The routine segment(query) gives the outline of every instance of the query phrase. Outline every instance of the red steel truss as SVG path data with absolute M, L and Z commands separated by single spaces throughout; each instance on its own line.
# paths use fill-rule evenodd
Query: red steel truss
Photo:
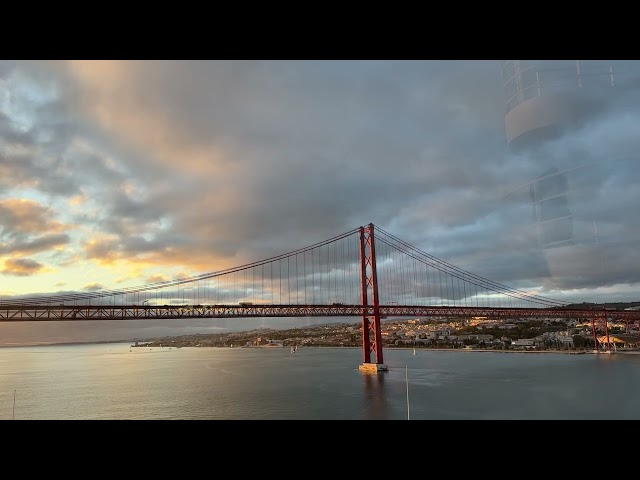
M 443 318 L 483 316 L 498 319 L 559 318 L 572 318 L 590 320 L 594 318 L 635 322 L 640 321 L 640 311 L 588 309 L 540 308 L 510 308 L 391 305 L 276 305 L 267 304 L 247 306 L 231 305 L 140 305 L 86 305 L 24 306 L 17 304 L 0 304 L 0 321 L 40 321 L 95 320 L 159 319 L 186 318 L 191 317 L 206 318 L 281 317 L 335 317 L 363 316 L 369 319 L 377 314 L 380 318 L 387 317 L 438 317 Z

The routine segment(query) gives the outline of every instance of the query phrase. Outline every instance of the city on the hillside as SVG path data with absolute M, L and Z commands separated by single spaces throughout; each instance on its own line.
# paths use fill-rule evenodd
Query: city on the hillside
M 523 350 L 543 351 L 548 350 L 581 351 L 594 350 L 597 342 L 599 349 L 609 345 L 608 350 L 640 350 L 640 338 L 638 322 L 628 324 L 611 321 L 605 325 L 597 324 L 594 333 L 594 324 L 588 319 L 580 320 L 559 318 L 498 320 L 485 317 L 474 317 L 467 319 L 432 318 L 390 319 L 381 321 L 381 334 L 384 347 L 399 348 Z M 362 347 L 362 323 L 334 323 L 282 330 L 268 329 L 212 334 L 200 334 L 161 338 L 149 341 L 136 341 L 133 346 L 158 347 L 292 347 L 312 346 L 333 347 Z

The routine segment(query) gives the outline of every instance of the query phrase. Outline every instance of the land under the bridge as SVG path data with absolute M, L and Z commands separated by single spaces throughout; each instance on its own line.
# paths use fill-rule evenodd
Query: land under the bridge
M 383 348 L 413 348 L 417 349 L 475 351 L 585 353 L 594 351 L 593 327 L 590 323 L 580 324 L 573 320 L 535 320 L 507 322 L 479 318 L 465 321 L 458 320 L 396 319 L 381 322 Z M 160 338 L 134 343 L 131 347 L 258 347 L 265 348 L 288 347 L 362 347 L 361 325 L 357 323 L 334 323 L 323 325 L 280 330 L 274 329 L 260 329 L 241 332 L 186 335 Z M 608 343 L 612 351 L 640 351 L 640 336 L 627 333 L 625 325 L 610 324 L 605 332 L 596 332 L 600 350 Z

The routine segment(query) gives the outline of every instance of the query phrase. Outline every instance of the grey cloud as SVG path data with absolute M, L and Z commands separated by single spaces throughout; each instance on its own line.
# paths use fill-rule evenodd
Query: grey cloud
M 36 152 L 31 153 L 27 153 L 19 155 L 5 154 L 0 153 L 0 185 L 5 191 L 17 187 L 34 187 L 43 192 L 54 195 L 67 196 L 75 195 L 78 191 L 78 185 L 70 175 L 59 172 L 57 162 L 51 162 L 47 164 L 40 164 L 36 163 Z M 10 140 L 12 139 L 2 136 L 0 141 Z
M 94 258 L 110 255 L 125 257 L 170 251 L 254 260 L 296 249 L 371 222 L 438 256 L 495 281 L 523 285 L 544 284 L 546 288 L 586 288 L 639 280 L 629 259 L 638 238 L 638 194 L 632 190 L 639 178 L 636 158 L 640 83 L 624 69 L 640 72 L 639 63 L 616 63 L 617 95 L 600 92 L 601 100 L 580 125 L 533 149 L 516 152 L 507 149 L 504 126 L 505 100 L 498 61 L 388 61 L 158 62 L 127 62 L 130 79 L 125 93 L 138 108 L 166 121 L 166 131 L 153 132 L 179 148 L 221 151 L 220 163 L 196 176 L 177 164 L 171 166 L 101 129 L 85 110 L 93 92 L 84 90 L 59 64 L 37 67 L 64 78 L 60 99 L 38 110 L 40 121 L 32 132 L 18 133 L 0 118 L 4 141 L 50 148 L 56 160 L 40 165 L 31 157 L 0 156 L 0 167 L 9 172 L 4 188 L 39 177 L 39 189 L 60 196 L 78 193 L 78 185 L 86 186 L 89 197 L 101 206 L 97 219 L 81 213 L 75 220 L 96 222 L 103 231 L 117 236 L 115 243 L 95 245 L 88 255 Z M 532 182 L 552 166 L 566 172 L 574 231 L 581 242 L 595 242 L 594 221 L 610 268 L 603 273 L 580 271 L 580 254 L 554 256 L 540 246 L 529 189 Z M 79 152 L 70 146 L 73 138 L 81 138 L 96 148 L 93 153 Z M 136 198 L 123 193 L 120 186 L 130 179 L 143 189 Z M 44 131 L 58 132 L 56 144 L 38 140 Z M 238 194 L 233 204 L 225 204 L 228 191 Z M 58 176 L 45 169 L 52 165 Z
M 0 110 L 0 187 L 7 189 L 22 186 L 35 187 L 41 191 L 52 195 L 71 196 L 77 192 L 77 186 L 72 176 L 61 169 L 62 159 L 69 144 L 74 129 L 67 105 L 60 100 L 45 101 L 42 105 L 30 105 L 31 98 L 26 95 L 27 101 L 12 98 L 8 103 L 13 105 L 14 109 L 20 108 L 21 102 L 29 105 L 30 113 L 33 117 L 33 123 L 29 128 L 17 124 Z M 42 77 L 42 71 L 37 75 L 32 64 L 15 62 L 0 62 L 5 68 L 0 70 L 0 80 L 7 80 L 11 74 L 25 70 L 25 75 L 32 74 L 46 82 L 51 81 L 49 76 Z M 11 153 L 10 149 L 19 149 L 21 153 Z
M 57 246 L 68 244 L 71 241 L 69 235 L 65 234 L 50 234 L 40 236 L 28 241 L 17 241 L 2 245 L 0 243 L 0 253 L 10 253 L 33 254 L 45 251 Z
M 37 143 L 32 131 L 25 131 L 15 128 L 11 123 L 9 118 L 4 113 L 0 112 L 0 137 L 5 144 L 25 146 L 30 146 Z
M 157 239 L 150 241 L 138 235 L 133 235 L 122 239 L 124 246 L 123 252 L 133 255 L 141 253 L 157 251 L 160 251 L 169 245 L 166 239 Z
M 111 214 L 120 218 L 125 217 L 138 220 L 148 220 L 153 221 L 158 220 L 162 213 L 162 211 L 156 208 L 151 204 L 135 201 L 124 195 L 118 195 L 113 201 L 111 212 Z

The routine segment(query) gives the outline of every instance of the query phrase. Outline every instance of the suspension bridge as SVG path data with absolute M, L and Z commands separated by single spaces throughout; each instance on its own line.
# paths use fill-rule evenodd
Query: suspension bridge
M 610 310 L 599 308 L 569 308 L 565 302 L 506 286 L 457 267 L 409 244 L 373 224 L 368 224 L 329 239 L 295 251 L 236 267 L 191 277 L 113 290 L 79 293 L 14 297 L 0 301 L 0 322 L 155 319 L 273 317 L 362 317 L 362 370 L 386 371 L 383 356 L 380 322 L 386 317 L 483 317 L 513 319 L 546 318 L 574 318 L 592 321 L 594 344 L 598 346 L 597 333 L 603 329 L 608 338 L 608 319 L 637 324 L 640 331 L 640 311 Z

